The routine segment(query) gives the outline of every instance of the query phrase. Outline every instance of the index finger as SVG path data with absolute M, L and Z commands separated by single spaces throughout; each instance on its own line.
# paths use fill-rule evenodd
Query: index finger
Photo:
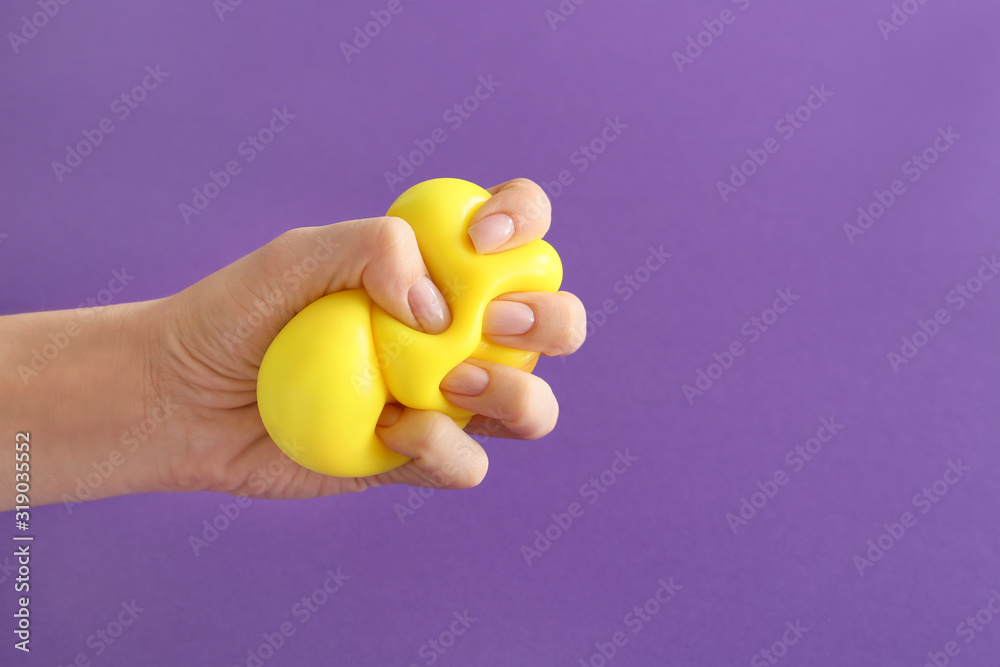
M 487 189 L 493 196 L 480 207 L 473 219 L 468 232 L 478 254 L 491 254 L 521 246 L 540 238 L 548 231 L 551 221 L 551 204 L 544 190 L 534 182 L 523 178 L 518 178 Z

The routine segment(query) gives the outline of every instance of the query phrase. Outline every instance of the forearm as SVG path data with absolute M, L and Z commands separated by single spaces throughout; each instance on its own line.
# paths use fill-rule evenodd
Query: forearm
M 0 316 L 0 510 L 10 510 L 14 504 L 15 468 L 15 442 L 18 433 L 30 433 L 31 505 L 108 497 L 122 494 L 155 490 L 158 486 L 150 443 L 159 422 L 154 417 L 168 418 L 169 406 L 152 405 L 146 339 L 149 302 L 83 309 Z

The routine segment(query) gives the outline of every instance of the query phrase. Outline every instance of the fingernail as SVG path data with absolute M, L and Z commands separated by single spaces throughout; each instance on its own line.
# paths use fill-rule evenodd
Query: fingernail
M 485 391 L 489 383 L 490 377 L 488 372 L 477 366 L 462 362 L 445 376 L 440 385 L 441 389 L 448 392 L 470 396 L 478 396 Z
M 483 327 L 483 333 L 489 335 L 518 335 L 526 333 L 531 329 L 535 321 L 535 314 L 531 307 L 523 303 L 512 301 L 492 301 L 486 306 Z
M 490 215 L 474 224 L 467 230 L 478 254 L 486 254 L 498 248 L 505 243 L 514 235 L 514 223 L 512 218 L 506 214 L 499 213 Z
M 413 284 L 408 293 L 408 299 L 410 307 L 419 325 L 424 332 L 434 334 L 443 332 L 450 324 L 450 312 L 441 293 L 428 276 L 424 275 Z

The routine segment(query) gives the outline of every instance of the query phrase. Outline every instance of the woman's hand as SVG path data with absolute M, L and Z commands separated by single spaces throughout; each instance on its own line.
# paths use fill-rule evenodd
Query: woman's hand
M 452 319 L 441 290 L 430 281 L 411 229 L 403 220 L 383 217 L 291 230 L 260 249 L 168 299 L 139 304 L 128 315 L 139 322 L 149 349 L 145 405 L 172 405 L 172 415 L 144 447 L 151 447 L 146 463 L 155 466 L 155 490 L 208 490 L 271 498 L 298 498 L 329 495 L 393 482 L 454 489 L 475 486 L 486 474 L 489 459 L 479 444 L 442 413 L 386 406 L 376 433 L 388 447 L 413 459 L 396 470 L 363 478 L 334 478 L 304 469 L 283 454 L 267 434 L 256 407 L 256 375 L 267 346 L 288 321 L 310 303 L 329 293 L 363 287 L 375 302 L 399 320 L 428 334 L 444 331 Z M 467 428 L 474 433 L 529 439 L 544 436 L 555 424 L 559 407 L 549 385 L 534 375 L 502 365 L 470 359 L 447 374 L 440 388 L 451 403 L 477 413 Z M 532 292 L 502 295 L 487 306 L 483 333 L 501 345 L 553 355 L 571 354 L 584 341 L 585 313 L 580 300 L 568 293 Z M 520 179 L 491 188 L 492 197 L 480 209 L 468 232 L 480 254 L 502 252 L 542 237 L 549 227 L 551 207 L 543 191 L 532 182 Z

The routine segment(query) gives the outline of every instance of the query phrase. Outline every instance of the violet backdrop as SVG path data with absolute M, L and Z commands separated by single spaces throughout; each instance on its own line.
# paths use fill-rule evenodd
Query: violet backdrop
M 556 211 L 549 239 L 565 261 L 565 289 L 578 293 L 591 313 L 590 338 L 576 356 L 542 360 L 537 372 L 553 385 L 562 407 L 558 429 L 540 442 L 487 441 L 491 472 L 474 491 L 435 492 L 420 505 L 406 486 L 302 502 L 253 501 L 232 521 L 217 519 L 230 497 L 218 494 L 154 495 L 35 509 L 31 656 L 12 650 L 13 574 L 2 572 L 2 664 L 64 665 L 83 653 L 94 665 L 248 665 L 323 665 L 768 665 L 763 648 L 789 665 L 923 665 L 955 642 L 949 665 L 997 665 L 1000 628 L 987 604 L 1000 584 L 998 355 L 1000 168 L 1000 6 L 990 0 L 798 2 L 790 0 L 721 0 L 681 3 L 532 0 L 502 3 L 71 2 L 34 31 L 24 26 L 44 3 L 14 0 L 0 7 L 0 30 L 31 35 L 0 46 L 0 307 L 3 313 L 74 307 L 105 289 L 115 270 L 135 276 L 115 301 L 157 298 L 177 291 L 291 228 L 381 214 L 402 189 L 427 178 L 452 175 L 488 185 L 521 176 L 547 184 Z M 202 211 L 186 220 L 178 209 L 233 158 L 243 169 Z M 115 128 L 69 173 L 52 168 L 105 117 Z M 275 108 L 295 116 L 249 163 L 239 144 L 268 124 Z M 87 640 L 132 600 L 145 611 L 110 645 Z M 349 579 L 305 620 L 296 603 L 338 570 Z M 412 172 L 402 165 L 440 127 L 445 138 Z M 213 520 L 227 528 L 196 554 L 189 541 Z M 387 16 L 392 20 L 347 56 L 343 46 Z M 269 651 L 265 639 L 287 622 L 296 632 Z M 112 103 L 146 79 L 134 108 Z M 582 510 L 568 528 L 563 516 L 574 501 Z M 636 462 L 606 474 L 618 455 Z M 650 248 L 672 256 L 649 262 Z

